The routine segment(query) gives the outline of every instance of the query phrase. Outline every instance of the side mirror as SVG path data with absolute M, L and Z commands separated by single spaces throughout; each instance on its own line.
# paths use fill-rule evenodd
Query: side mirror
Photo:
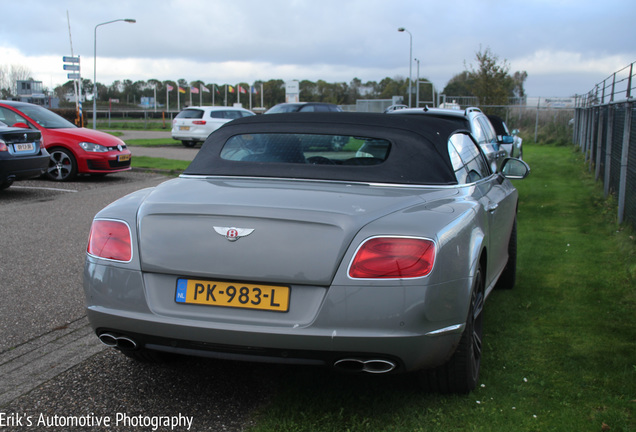
M 516 135 L 520 132 L 519 131 L 518 129 L 514 129 L 512 132 L 512 135 Z
M 507 135 L 503 135 L 501 143 L 504 144 L 513 144 L 514 142 L 514 137 Z
M 29 127 L 26 123 L 22 122 L 18 122 L 14 124 L 11 126 L 18 128 L 22 128 L 29 129 Z
M 523 179 L 527 177 L 530 172 L 530 168 L 528 164 L 522 160 L 514 158 L 505 159 L 501 169 L 501 173 L 508 179 Z

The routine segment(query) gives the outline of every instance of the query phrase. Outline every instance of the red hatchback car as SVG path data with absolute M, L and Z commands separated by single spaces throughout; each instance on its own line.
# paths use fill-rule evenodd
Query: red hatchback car
M 101 175 L 130 170 L 131 166 L 131 153 L 123 141 L 109 134 L 91 129 L 80 128 L 60 116 L 41 106 L 24 102 L 10 101 L 0 101 L 0 121 L 12 126 L 35 129 L 41 132 L 43 144 L 50 155 L 50 162 L 45 174 L 47 178 L 56 181 L 65 181 L 73 179 L 77 174 Z

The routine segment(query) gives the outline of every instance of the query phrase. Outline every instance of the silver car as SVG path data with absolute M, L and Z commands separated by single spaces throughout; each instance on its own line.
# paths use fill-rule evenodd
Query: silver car
M 96 215 L 90 231 L 84 273 L 87 315 L 99 339 L 131 358 L 156 361 L 168 353 L 260 362 L 324 366 L 347 372 L 388 373 L 415 372 L 426 389 L 444 392 L 468 392 L 476 386 L 481 363 L 484 302 L 495 286 L 511 288 L 515 283 L 517 191 L 507 178 L 524 178 L 530 170 L 523 161 L 508 159 L 501 173 L 492 173 L 483 154 L 468 131 L 458 130 L 456 124 L 439 118 L 347 113 L 292 113 L 242 118 L 222 126 L 208 138 L 183 175 L 153 188 L 140 190 L 111 204 Z M 329 136 L 347 142 L 338 151 L 317 149 L 311 142 L 323 142 Z
M 479 108 L 471 107 L 462 110 L 458 109 L 440 108 L 410 108 L 390 112 L 389 114 L 408 115 L 413 115 L 417 116 L 421 115 L 432 116 L 457 122 L 458 127 L 469 129 L 482 149 L 491 167 L 491 171 L 497 171 L 501 169 L 502 164 L 505 159 L 511 156 L 506 147 L 501 146 L 502 142 L 498 138 L 495 130 L 488 118 Z

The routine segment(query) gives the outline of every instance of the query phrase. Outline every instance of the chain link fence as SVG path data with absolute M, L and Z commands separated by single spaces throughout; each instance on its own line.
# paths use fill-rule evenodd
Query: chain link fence
M 634 62 L 628 66 L 616 72 L 598 84 L 587 94 L 576 96 L 576 102 L 573 141 L 583 151 L 590 170 L 595 173 L 595 178 L 603 182 L 605 195 L 615 194 L 618 201 L 618 223 L 629 222 L 636 228 L 636 145 L 635 123 L 636 109 L 634 102 Z

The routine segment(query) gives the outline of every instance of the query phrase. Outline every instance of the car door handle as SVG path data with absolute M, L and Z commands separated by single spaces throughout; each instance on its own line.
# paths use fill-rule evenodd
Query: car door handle
M 498 203 L 490 202 L 486 207 L 486 211 L 492 213 L 494 213 L 497 209 L 499 205 Z

